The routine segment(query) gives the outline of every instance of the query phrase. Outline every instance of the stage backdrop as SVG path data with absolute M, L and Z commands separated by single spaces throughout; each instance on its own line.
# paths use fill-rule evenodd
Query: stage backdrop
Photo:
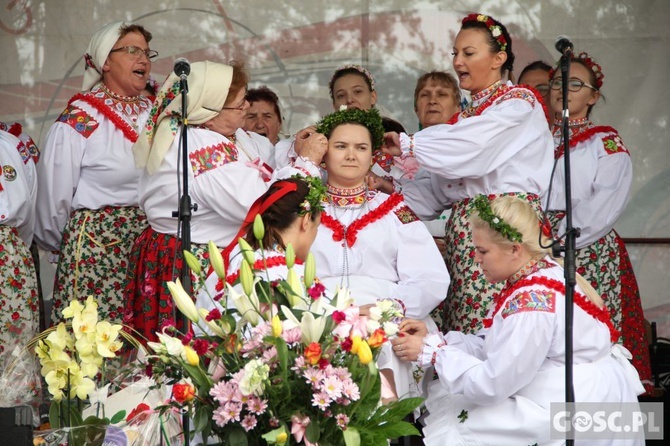
M 605 73 L 604 100 L 593 112 L 594 122 L 617 127 L 631 153 L 634 165 L 635 179 L 627 211 L 616 226 L 624 237 L 647 238 L 670 238 L 670 185 L 668 139 L 670 89 L 667 89 L 670 4 L 667 0 L 600 0 L 592 3 L 579 0 L 456 1 L 352 0 L 321 1 L 247 0 L 171 0 L 153 1 L 119 0 L 0 0 L 0 121 L 21 121 L 39 146 L 49 126 L 60 113 L 69 98 L 80 89 L 84 64 L 82 55 L 94 30 L 111 21 L 123 20 L 141 23 L 155 35 L 150 46 L 161 54 L 153 67 L 153 76 L 161 82 L 171 70 L 174 58 L 185 57 L 191 61 L 243 59 L 252 73 L 251 87 L 266 84 L 280 94 L 285 117 L 283 133 L 288 135 L 313 122 L 332 109 L 328 93 L 328 80 L 335 67 L 347 63 L 359 63 L 370 69 L 376 79 L 381 111 L 403 123 L 409 132 L 418 130 L 412 99 L 416 78 L 426 70 L 451 68 L 451 50 L 460 19 L 467 13 L 480 12 L 492 15 L 507 25 L 513 37 L 516 74 L 529 62 L 540 59 L 553 63 L 559 55 L 553 48 L 556 35 L 570 35 L 578 51 L 586 50 L 600 62 Z M 644 306 L 649 319 L 669 323 L 662 305 L 670 303 L 670 245 L 633 244 L 629 246 L 640 283 Z

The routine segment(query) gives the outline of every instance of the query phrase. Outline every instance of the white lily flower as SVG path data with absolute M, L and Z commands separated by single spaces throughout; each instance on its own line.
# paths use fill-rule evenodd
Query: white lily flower
M 237 293 L 230 284 L 226 283 L 228 289 L 229 295 L 233 300 L 235 306 L 243 318 L 255 326 L 260 322 L 260 316 L 259 311 L 260 305 L 259 300 L 254 289 L 248 296 L 244 294 Z
M 188 295 L 181 284 L 178 278 L 176 282 L 167 282 L 167 286 L 178 309 L 190 320 L 195 323 L 197 323 L 199 319 L 198 313 L 194 303 L 190 296 Z

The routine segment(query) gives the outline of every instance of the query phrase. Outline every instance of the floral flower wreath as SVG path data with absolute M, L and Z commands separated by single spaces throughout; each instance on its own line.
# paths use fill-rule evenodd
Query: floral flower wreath
M 304 182 L 308 185 L 309 190 L 304 200 L 300 205 L 301 211 L 297 212 L 300 216 L 310 213 L 320 212 L 324 210 L 323 202 L 327 192 L 325 186 L 319 177 L 311 176 L 304 176 L 296 174 L 291 177 L 292 178 L 298 179 Z
M 577 60 L 588 68 L 594 73 L 595 77 L 595 86 L 599 89 L 603 86 L 604 76 L 601 65 L 597 63 L 594 59 L 585 52 L 580 52 L 576 57 L 573 55 L 571 60 Z M 558 69 L 560 62 L 560 58 L 549 73 L 549 78 L 552 79 Z
M 494 213 L 490 205 L 489 199 L 484 195 L 480 195 L 475 198 L 473 203 L 479 217 L 489 225 L 493 229 L 504 237 L 511 241 L 521 243 L 523 240 L 522 234 L 517 230 L 508 224 L 501 218 Z
M 500 25 L 496 24 L 495 20 L 487 15 L 479 14 L 474 13 L 467 16 L 462 20 L 462 24 L 469 22 L 480 22 L 485 24 L 492 35 L 497 41 L 501 51 L 506 51 L 507 45 L 508 43 L 503 33 Z
M 373 152 L 381 148 L 384 136 L 384 129 L 382 123 L 382 119 L 377 109 L 372 109 L 368 111 L 355 108 L 347 108 L 343 105 L 339 110 L 327 115 L 316 124 L 316 131 L 328 137 L 338 125 L 348 123 L 357 123 L 362 125 L 370 131 L 372 141 L 372 150 Z
M 346 70 L 354 70 L 358 72 L 366 78 L 370 86 L 371 91 L 375 91 L 375 82 L 373 77 L 371 73 L 365 68 L 359 65 L 355 64 L 348 64 L 339 67 L 335 70 L 329 82 L 329 87 L 331 98 L 333 100 L 333 89 L 335 80 L 339 73 Z

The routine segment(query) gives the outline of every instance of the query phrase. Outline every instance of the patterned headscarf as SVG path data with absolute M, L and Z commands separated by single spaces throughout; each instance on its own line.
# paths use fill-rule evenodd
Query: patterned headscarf
M 136 165 L 140 168 L 146 167 L 149 174 L 153 174 L 157 170 L 168 151 L 176 135 L 181 119 L 181 107 L 180 78 L 172 72 L 168 77 L 158 92 L 146 124 L 133 148 Z M 188 77 L 188 104 L 187 113 L 188 123 L 196 125 L 203 124 L 218 115 L 225 103 L 232 80 L 233 68 L 229 65 L 208 61 L 191 63 L 191 71 Z
M 114 22 L 104 26 L 93 35 L 90 41 L 84 57 L 86 63 L 82 88 L 83 91 L 89 91 L 96 85 L 101 82 L 103 69 L 102 68 L 110 52 L 120 36 L 121 32 L 121 27 L 126 23 L 122 22 Z

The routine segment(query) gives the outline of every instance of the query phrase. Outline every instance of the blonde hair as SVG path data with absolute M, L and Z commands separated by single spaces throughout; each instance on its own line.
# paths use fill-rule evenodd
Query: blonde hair
M 490 201 L 490 208 L 496 216 L 518 231 L 522 236 L 522 242 L 520 243 L 509 240 L 502 234 L 491 228 L 488 222 L 482 219 L 475 209 L 468 219 L 472 229 L 486 230 L 495 244 L 503 246 L 511 246 L 517 243 L 523 245 L 534 259 L 540 259 L 548 255 L 563 268 L 563 258 L 553 257 L 551 249 L 541 247 L 551 245 L 551 239 L 541 233 L 541 226 L 537 212 L 525 201 L 517 197 L 509 196 L 501 196 Z M 584 277 L 577 273 L 576 278 L 577 283 L 588 299 L 600 308 L 604 308 L 604 302 L 597 292 Z M 540 236 L 542 246 L 539 245 Z

